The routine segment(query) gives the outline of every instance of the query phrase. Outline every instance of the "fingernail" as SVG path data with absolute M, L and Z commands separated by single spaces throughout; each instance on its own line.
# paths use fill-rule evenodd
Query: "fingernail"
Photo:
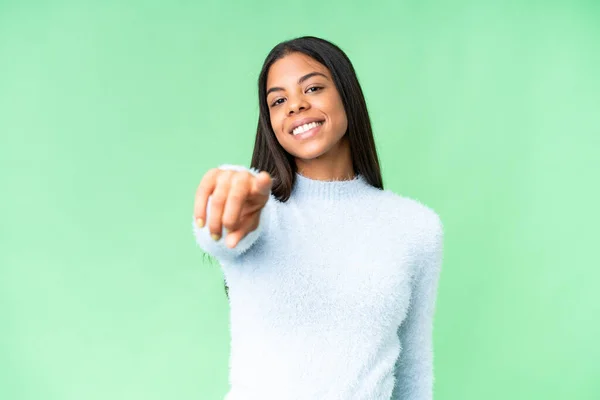
M 197 218 L 197 224 L 199 228 L 203 228 L 204 226 L 204 220 L 201 218 Z
M 212 234 L 211 236 L 213 240 L 218 241 L 221 237 L 221 235 L 217 234 Z

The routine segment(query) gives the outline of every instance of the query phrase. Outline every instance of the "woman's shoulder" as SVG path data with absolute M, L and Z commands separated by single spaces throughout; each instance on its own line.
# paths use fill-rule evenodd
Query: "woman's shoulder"
M 400 194 L 388 189 L 380 190 L 381 207 L 387 215 L 399 217 L 404 223 L 408 223 L 419 230 L 429 232 L 434 235 L 439 235 L 443 230 L 443 224 L 440 215 L 429 205 L 426 202 L 416 198 Z
M 381 195 L 385 198 L 386 216 L 386 221 L 403 243 L 409 243 L 412 248 L 419 259 L 433 260 L 437 260 L 443 248 L 444 234 L 444 229 L 441 217 L 434 209 L 423 201 L 418 199 L 398 194 L 385 189 Z

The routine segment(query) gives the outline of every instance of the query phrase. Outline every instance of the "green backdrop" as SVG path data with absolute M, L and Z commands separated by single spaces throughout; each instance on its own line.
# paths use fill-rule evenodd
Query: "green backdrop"
M 600 399 L 600 258 L 597 253 L 600 221 L 600 1 L 391 1 L 354 3 L 314 0 L 301 2 L 211 1 L 2 1 L 0 12 L 0 398 L 8 400 L 221 399 L 226 392 L 229 348 L 228 307 L 219 266 L 206 261 L 190 234 L 194 191 L 205 171 L 221 163 L 249 164 L 257 120 L 256 79 L 265 54 L 279 41 L 306 34 L 322 36 L 342 46 L 354 63 L 365 92 L 374 127 L 386 188 L 428 204 L 440 214 L 445 226 L 445 259 L 439 291 L 435 330 L 436 399 L 478 400 L 511 399 Z

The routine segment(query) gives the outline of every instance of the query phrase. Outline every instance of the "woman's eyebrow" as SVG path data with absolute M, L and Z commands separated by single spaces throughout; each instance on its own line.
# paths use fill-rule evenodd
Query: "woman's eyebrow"
M 315 71 L 307 74 L 299 78 L 297 83 L 300 85 L 303 82 L 312 77 L 317 76 L 321 76 L 327 79 L 329 79 L 325 74 L 318 72 Z M 272 87 L 266 92 L 266 96 L 272 92 L 279 91 L 283 91 L 284 89 L 280 87 Z

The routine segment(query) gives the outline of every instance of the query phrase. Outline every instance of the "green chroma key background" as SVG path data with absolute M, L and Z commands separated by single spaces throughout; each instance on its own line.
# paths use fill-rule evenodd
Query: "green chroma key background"
M 600 399 L 600 306 L 598 245 L 600 218 L 600 3 L 596 1 L 305 1 L 301 3 L 241 1 L 4 1 L 0 1 L 0 393 L 3 400 L 221 399 L 226 391 L 229 347 L 228 305 L 218 264 L 208 262 L 194 243 L 191 231 L 193 195 L 203 173 L 222 162 L 249 165 L 257 119 L 256 79 L 266 53 L 279 41 L 308 33 L 339 43 L 353 61 L 368 100 L 387 189 L 419 200 L 437 210 L 445 224 L 445 257 L 435 323 L 435 398 L 441 400 Z

